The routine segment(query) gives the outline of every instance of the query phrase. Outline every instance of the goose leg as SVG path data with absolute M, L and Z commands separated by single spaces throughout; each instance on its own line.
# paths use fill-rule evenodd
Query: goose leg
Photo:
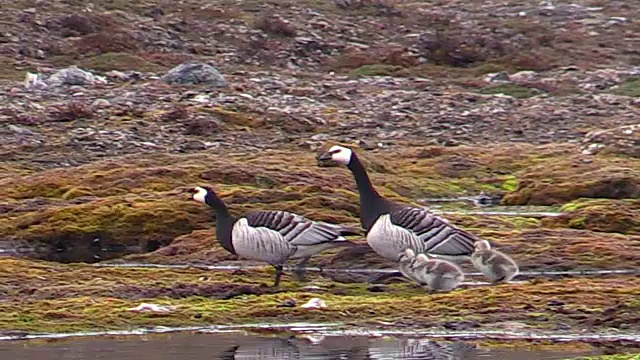
M 283 270 L 283 265 L 281 264 L 277 265 L 273 265 L 276 271 L 274 284 L 273 287 L 278 287 L 280 282 L 280 280 Z
M 298 281 L 303 281 L 305 280 L 306 270 L 304 269 L 310 259 L 310 257 L 305 257 L 298 263 L 294 272 L 295 275 Z

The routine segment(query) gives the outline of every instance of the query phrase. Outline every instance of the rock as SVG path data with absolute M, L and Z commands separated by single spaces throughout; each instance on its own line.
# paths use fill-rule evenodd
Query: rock
M 94 100 L 91 106 L 95 108 L 105 108 L 110 106 L 111 104 L 108 100 L 100 98 L 95 100 Z
M 42 89 L 49 87 L 48 86 L 43 80 L 43 79 L 42 75 L 28 72 L 27 73 L 25 77 L 24 84 L 25 88 L 29 88 Z
M 306 303 L 300 306 L 302 308 L 312 309 L 327 308 L 327 306 L 325 302 L 321 299 L 317 298 L 312 298 Z
M 563 301 L 554 299 L 547 302 L 548 307 L 549 306 L 563 306 L 565 303 Z
M 295 307 L 297 303 L 294 299 L 288 299 L 276 305 L 276 307 Z
M 170 84 L 208 85 L 214 87 L 229 87 L 226 81 L 216 68 L 203 62 L 192 61 L 190 62 L 183 63 L 172 69 L 165 75 L 161 78 L 163 82 Z
M 123 72 L 115 70 L 111 70 L 113 71 L 110 71 L 105 74 L 107 77 L 121 81 L 128 81 L 139 80 L 143 77 L 141 73 L 137 71 L 131 71 Z
M 487 74 L 484 79 L 486 82 L 493 83 L 507 83 L 511 81 L 511 79 L 508 73 L 504 71 L 500 71 L 502 72 Z
M 31 130 L 28 129 L 23 127 L 11 124 L 7 126 L 8 130 L 11 131 L 16 134 L 27 135 L 36 135 L 36 133 Z
M 77 85 L 81 86 L 92 85 L 98 83 L 105 83 L 107 82 L 105 78 L 97 75 L 95 75 L 90 72 L 81 69 L 76 66 L 72 66 L 67 68 L 60 70 L 51 76 L 46 82 L 50 85 Z
M 510 74 L 510 79 L 514 82 L 525 82 L 534 80 L 538 75 L 538 73 L 534 71 L 520 71 L 516 73 L 511 75 Z

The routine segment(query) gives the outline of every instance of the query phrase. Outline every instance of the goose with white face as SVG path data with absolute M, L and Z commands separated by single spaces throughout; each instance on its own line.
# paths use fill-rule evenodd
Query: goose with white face
M 206 204 L 206 198 L 208 194 L 208 190 L 204 188 L 199 186 L 197 186 L 191 190 L 193 200 Z
M 326 152 L 320 155 L 318 159 L 323 161 L 327 161 L 331 160 L 342 165 L 349 165 L 352 159 L 353 152 L 351 149 L 338 145 L 334 145 Z

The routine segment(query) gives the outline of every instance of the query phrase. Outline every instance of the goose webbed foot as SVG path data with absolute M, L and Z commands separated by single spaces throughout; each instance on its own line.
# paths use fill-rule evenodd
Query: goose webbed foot
M 305 257 L 297 264 L 294 273 L 296 280 L 302 282 L 306 281 L 306 272 L 305 268 L 310 258 L 311 257 Z
M 278 287 L 280 282 L 280 280 L 283 270 L 283 265 L 279 264 L 281 265 L 273 265 L 276 271 L 275 276 L 273 287 Z
M 374 274 L 369 277 L 367 281 L 367 283 L 373 284 L 374 283 L 384 283 L 388 280 L 392 278 L 399 277 L 403 277 L 401 272 L 397 271 L 394 271 L 394 272 L 378 274 Z

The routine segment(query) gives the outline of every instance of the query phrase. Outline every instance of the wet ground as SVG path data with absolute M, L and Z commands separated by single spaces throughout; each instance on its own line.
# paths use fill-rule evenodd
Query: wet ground
M 363 336 L 317 336 L 310 335 L 301 337 L 277 336 L 261 336 L 238 332 L 227 333 L 180 333 L 153 335 L 118 337 L 83 338 L 52 341 L 7 342 L 0 349 L 0 357 L 7 359 L 40 360 L 55 359 L 137 360 L 142 358 L 195 360 L 196 359 L 306 359 L 310 360 L 339 359 L 419 359 L 516 360 L 551 360 L 602 354 L 599 350 L 584 351 L 580 350 L 573 351 L 505 349 L 486 349 L 465 342 L 435 341 L 426 339 L 404 337 L 374 338 Z

